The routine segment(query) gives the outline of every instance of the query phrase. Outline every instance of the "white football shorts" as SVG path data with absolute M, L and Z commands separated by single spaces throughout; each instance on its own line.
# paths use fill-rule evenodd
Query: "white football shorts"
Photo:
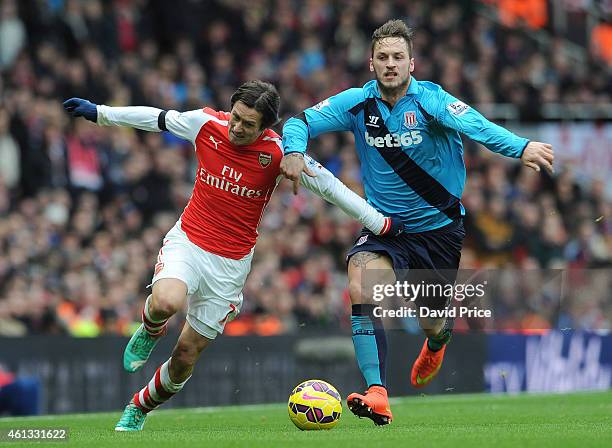
M 161 279 L 170 278 L 179 279 L 187 285 L 188 293 L 188 301 L 187 322 L 194 330 L 206 338 L 213 339 L 219 334 L 223 333 L 224 327 L 227 322 L 232 320 L 239 314 L 243 300 L 242 291 L 251 266 L 253 250 L 241 260 L 235 260 L 210 253 L 191 242 L 181 228 L 180 219 L 166 235 L 159 253 L 151 285 Z

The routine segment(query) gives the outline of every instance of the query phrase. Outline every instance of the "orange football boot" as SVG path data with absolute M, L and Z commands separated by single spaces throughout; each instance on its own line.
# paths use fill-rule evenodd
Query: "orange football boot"
M 428 344 L 428 340 L 426 339 L 421 351 L 412 368 L 411 375 L 411 383 L 416 388 L 420 388 L 425 386 L 430 383 L 440 370 L 444 356 L 446 344 L 438 351 L 434 352 L 429 349 Z
M 393 418 L 390 408 L 386 388 L 382 386 L 370 386 L 364 395 L 353 393 L 347 397 L 347 404 L 349 408 L 356 416 L 369 418 L 377 425 L 385 425 L 390 424 Z

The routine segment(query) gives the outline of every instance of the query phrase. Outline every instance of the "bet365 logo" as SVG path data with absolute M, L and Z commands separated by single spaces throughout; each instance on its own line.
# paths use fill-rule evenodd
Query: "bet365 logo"
M 367 131 L 365 133 L 365 140 L 368 145 L 378 148 L 401 147 L 407 147 L 420 144 L 423 140 L 420 130 L 415 130 L 413 131 L 407 132 L 400 134 L 387 134 L 383 136 L 374 137 L 369 135 Z

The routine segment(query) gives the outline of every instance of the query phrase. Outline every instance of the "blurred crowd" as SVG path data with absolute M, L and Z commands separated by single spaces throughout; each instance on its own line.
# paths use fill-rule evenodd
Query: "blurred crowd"
M 564 55 L 562 42 L 554 42 L 550 52 L 539 51 L 524 30 L 509 30 L 475 13 L 475 1 L 308 1 L 86 0 L 0 0 L 0 335 L 67 334 L 78 336 L 127 334 L 137 325 L 161 241 L 189 200 L 197 165 L 189 144 L 166 133 L 146 133 L 124 128 L 100 128 L 84 120 L 69 120 L 60 103 L 73 95 L 109 105 L 149 105 L 165 109 L 190 110 L 206 105 L 227 111 L 231 93 L 244 80 L 257 78 L 275 82 L 281 94 L 284 119 L 342 89 L 363 84 L 371 76 L 367 69 L 371 31 L 391 17 L 401 17 L 417 30 L 414 46 L 416 64 L 415 77 L 441 83 L 448 91 L 476 106 L 496 102 L 517 104 L 523 120 L 538 120 L 540 107 L 547 102 L 605 104 L 611 101 L 612 75 L 594 52 L 584 67 L 573 67 Z M 578 184 L 572 171 L 559 167 L 555 177 L 531 172 L 472 143 L 466 143 L 468 182 L 464 196 L 467 236 L 462 262 L 464 268 L 609 268 L 612 260 L 611 201 L 605 197 L 605 178 Z M 349 326 L 344 254 L 359 231 L 359 225 L 303 189 L 296 197 L 283 181 L 270 202 L 260 227 L 255 259 L 244 293 L 245 302 L 241 317 L 226 326 L 226 334 L 279 334 L 303 328 Z M 349 135 L 333 134 L 314 139 L 309 152 L 354 190 L 362 194 L 358 162 Z M 605 323 L 612 310 L 608 294 L 598 294 L 587 321 L 583 307 L 568 307 L 562 324 L 576 328 Z M 560 316 L 548 315 L 539 326 L 557 326 Z

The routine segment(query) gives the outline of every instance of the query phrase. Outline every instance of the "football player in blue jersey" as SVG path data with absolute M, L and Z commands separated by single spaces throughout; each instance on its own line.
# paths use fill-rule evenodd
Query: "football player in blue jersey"
M 358 416 L 371 418 L 379 426 L 392 421 L 385 384 L 386 338 L 380 317 L 375 317 L 371 285 L 374 279 L 391 279 L 414 272 L 425 272 L 443 285 L 454 284 L 465 234 L 462 219 L 465 212 L 460 200 L 464 187 L 466 174 L 460 133 L 505 156 L 521 159 L 523 164 L 537 171 L 542 167 L 552 173 L 553 154 L 552 145 L 526 140 L 487 120 L 473 108 L 449 94 L 437 84 L 413 78 L 414 62 L 412 47 L 413 32 L 402 20 L 390 20 L 375 31 L 372 37 L 370 68 L 375 78 L 360 88 L 351 88 L 326 99 L 286 122 L 283 131 L 284 158 L 281 164 L 281 172 L 294 183 L 294 193 L 298 188 L 305 163 L 303 157 L 309 139 L 329 131 L 350 131 L 354 134 L 356 150 L 360 159 L 364 189 L 368 202 L 384 214 L 401 216 L 406 232 L 396 237 L 378 237 L 365 229 L 347 255 L 353 341 L 358 364 L 368 387 L 365 394 L 353 393 L 347 397 L 349 409 Z M 420 325 L 427 337 L 411 371 L 411 381 L 414 387 L 426 386 L 439 371 L 452 330 L 452 319 L 421 317 L 420 309 L 447 309 L 449 297 L 427 297 L 416 300 Z

